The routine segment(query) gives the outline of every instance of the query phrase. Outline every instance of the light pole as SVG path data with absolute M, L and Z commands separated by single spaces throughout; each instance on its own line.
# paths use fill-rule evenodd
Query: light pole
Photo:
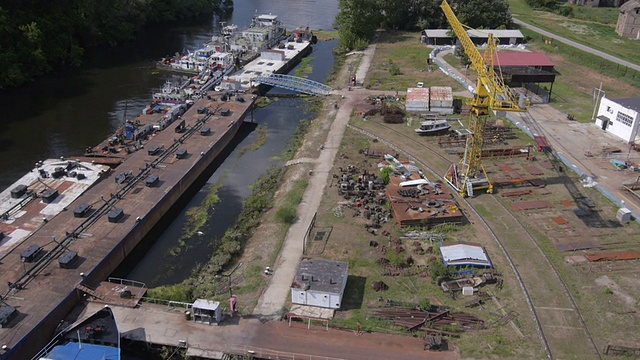
M 215 275 L 215 278 L 218 279 L 222 279 L 223 277 L 227 277 L 228 281 L 229 291 L 229 297 L 233 296 L 232 295 L 232 282 L 231 277 L 243 264 L 244 263 L 240 263 L 228 274 L 219 274 Z

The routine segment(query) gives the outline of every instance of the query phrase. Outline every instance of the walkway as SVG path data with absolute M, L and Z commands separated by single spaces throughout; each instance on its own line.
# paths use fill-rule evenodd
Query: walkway
M 598 56 L 602 58 L 638 71 L 640 71 L 640 65 L 635 64 L 621 59 L 603 52 L 581 44 L 544 30 L 524 22 L 515 18 L 513 18 L 514 23 L 534 31 L 547 37 L 549 37 L 569 45 L 586 52 L 591 53 Z
M 307 188 L 303 196 L 303 200 L 296 210 L 300 216 L 299 220 L 289 228 L 281 253 L 274 267 L 276 270 L 270 281 L 269 285 L 259 300 L 254 310 L 255 315 L 265 317 L 278 317 L 285 304 L 290 292 L 290 287 L 295 275 L 296 270 L 303 253 L 303 243 L 305 234 L 320 204 L 336 155 L 338 151 L 356 99 L 363 97 L 361 92 L 339 92 L 345 97 L 332 124 L 326 140 L 318 158 Z M 361 81 L 365 79 L 368 70 L 375 50 L 375 43 L 366 49 L 356 73 L 356 78 Z
M 272 74 L 267 76 L 259 76 L 254 79 L 254 81 L 263 84 L 282 88 L 294 91 L 311 95 L 325 96 L 331 94 L 332 88 L 328 85 L 305 78 L 283 74 Z

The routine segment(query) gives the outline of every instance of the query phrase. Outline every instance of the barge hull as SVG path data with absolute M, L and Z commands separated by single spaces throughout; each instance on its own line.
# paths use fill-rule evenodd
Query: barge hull
M 96 204 L 88 218 L 75 218 L 72 211 L 65 211 L 44 225 L 27 241 L 15 249 L 14 253 L 6 257 L 2 265 L 2 280 L 20 285 L 9 290 L 5 299 L 8 304 L 19 309 L 18 313 L 7 328 L 0 329 L 0 340 L 10 348 L 1 358 L 28 359 L 47 343 L 62 319 L 83 299 L 82 292 L 75 288 L 80 284 L 93 287 L 109 276 L 172 207 L 184 193 L 218 156 L 234 137 L 253 105 L 253 99 L 245 102 L 233 101 L 225 102 L 215 101 L 215 94 L 211 93 L 199 100 L 182 118 L 163 131 L 156 134 L 144 145 L 148 149 L 157 146 L 165 149 L 162 154 L 152 156 L 142 149 L 134 153 L 104 179 L 77 199 L 73 204 Z M 61 269 L 55 261 L 40 264 L 47 255 L 56 253 L 56 243 L 64 243 L 67 249 L 77 252 L 81 259 L 73 269 Z M 32 265 L 19 262 L 19 253 L 31 245 L 42 246 L 44 255 Z M 107 211 L 115 208 L 122 209 L 125 215 L 119 222 L 108 222 Z M 156 175 L 161 180 L 153 186 L 145 186 L 145 178 Z M 120 183 L 114 179 L 123 174 L 130 174 L 131 180 Z M 175 155 L 175 151 L 186 148 L 188 156 L 179 159 Z M 196 109 L 204 107 L 208 109 L 211 114 L 197 114 Z M 183 120 L 187 134 L 176 130 Z M 204 135 L 199 130 L 207 126 L 211 130 Z M 228 109 L 227 116 L 221 116 L 222 108 Z M 52 237 L 59 239 L 52 243 Z

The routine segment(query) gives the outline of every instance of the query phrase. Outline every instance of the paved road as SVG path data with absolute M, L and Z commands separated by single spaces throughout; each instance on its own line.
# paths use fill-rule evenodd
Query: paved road
M 519 25 L 532 30 L 538 33 L 543 35 L 554 39 L 579 49 L 583 51 L 591 53 L 605 59 L 621 65 L 626 66 L 637 71 L 640 71 L 640 65 L 629 62 L 595 49 L 589 47 L 565 38 L 529 24 L 515 18 L 512 18 L 514 22 Z

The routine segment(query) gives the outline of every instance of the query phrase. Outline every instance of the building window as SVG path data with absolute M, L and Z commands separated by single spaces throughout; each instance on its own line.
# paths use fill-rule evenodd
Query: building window
M 626 114 L 619 112 L 618 113 L 616 119 L 617 121 L 622 123 L 630 127 L 632 126 L 633 118 L 630 116 Z

